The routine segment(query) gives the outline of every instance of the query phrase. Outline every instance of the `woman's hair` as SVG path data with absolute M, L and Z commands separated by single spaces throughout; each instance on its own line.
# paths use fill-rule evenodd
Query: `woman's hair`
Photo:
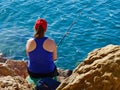
M 35 38 L 40 38 L 44 37 L 44 34 L 45 32 L 41 24 L 37 29 L 35 29 L 34 39 Z

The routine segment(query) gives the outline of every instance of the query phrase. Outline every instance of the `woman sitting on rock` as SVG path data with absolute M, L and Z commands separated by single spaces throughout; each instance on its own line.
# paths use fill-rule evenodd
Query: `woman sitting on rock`
M 43 19 L 38 19 L 35 24 L 34 29 L 35 27 L 35 31 L 34 38 L 28 40 L 26 46 L 26 52 L 28 56 L 29 60 L 28 61 L 28 73 L 31 78 L 40 78 L 51 77 L 51 78 L 57 75 L 58 74 L 57 71 L 56 67 L 54 63 L 54 62 L 57 58 L 57 48 L 55 42 L 47 37 L 45 37 L 45 35 L 47 28 L 47 22 Z

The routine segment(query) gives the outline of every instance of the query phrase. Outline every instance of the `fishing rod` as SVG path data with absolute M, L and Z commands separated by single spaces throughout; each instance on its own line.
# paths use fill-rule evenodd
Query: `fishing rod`
M 60 40 L 57 46 L 59 47 L 64 39 L 68 34 L 70 31 L 72 27 L 76 22 L 78 18 L 80 15 L 80 13 L 77 18 L 72 22 L 70 26 L 67 30 L 63 36 Z
M 72 28 L 73 26 L 79 18 L 79 17 L 82 13 L 83 10 L 88 7 L 88 4 L 91 2 L 89 2 L 85 5 L 86 6 L 82 8 L 82 10 L 78 10 L 78 12 L 80 12 L 78 16 L 77 15 L 76 20 L 75 18 L 69 27 L 66 31 L 62 38 L 60 40 L 58 44 L 56 45 L 59 47 L 63 41 L 64 39 L 68 34 Z

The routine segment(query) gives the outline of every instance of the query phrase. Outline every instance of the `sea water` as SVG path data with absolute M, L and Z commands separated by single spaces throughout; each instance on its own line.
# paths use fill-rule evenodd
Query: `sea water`
M 25 50 L 26 41 L 30 38 L 33 37 L 34 32 L 33 27 L 35 22 L 39 17 L 47 20 L 48 24 L 46 35 L 52 39 L 54 39 L 57 45 L 64 35 L 65 35 L 66 31 L 68 32 L 61 44 L 59 45 L 58 50 L 58 58 L 56 62 L 55 62 L 58 67 L 60 68 L 69 69 L 73 69 L 81 62 L 87 57 L 88 53 L 97 48 L 100 48 L 109 44 L 111 44 L 120 45 L 120 0 L 0 0 L 0 52 L 4 53 L 7 57 L 12 59 L 19 60 L 28 60 Z M 71 26 L 72 23 L 72 28 Z

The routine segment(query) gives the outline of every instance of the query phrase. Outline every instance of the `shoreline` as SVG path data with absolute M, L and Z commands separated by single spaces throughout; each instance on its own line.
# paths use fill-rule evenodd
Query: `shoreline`
M 120 88 L 120 50 L 120 46 L 118 45 L 107 45 L 107 46 L 100 48 L 98 48 L 89 53 L 88 54 L 87 58 L 81 63 L 72 71 L 68 70 L 62 70 L 58 73 L 60 73 L 59 77 L 57 77 L 60 81 L 61 83 L 56 90 L 84 90 L 82 89 L 89 90 L 119 90 Z M 0 61 L 0 89 L 7 88 L 9 88 L 9 90 L 16 90 L 15 87 L 18 90 L 32 90 L 31 87 L 32 87 L 30 84 L 29 85 L 25 79 L 27 75 L 28 75 L 26 70 L 27 62 L 20 60 L 4 60 L 4 58 L 2 62 L 0 58 L 1 63 Z M 17 78 L 17 81 L 15 81 L 16 79 L 14 78 Z M 24 82 L 24 85 L 23 83 L 19 83 L 22 82 Z M 20 82 L 16 82 L 19 81 L 20 81 Z M 23 81 L 21 81 L 22 79 Z M 10 89 L 11 88 L 13 89 Z

